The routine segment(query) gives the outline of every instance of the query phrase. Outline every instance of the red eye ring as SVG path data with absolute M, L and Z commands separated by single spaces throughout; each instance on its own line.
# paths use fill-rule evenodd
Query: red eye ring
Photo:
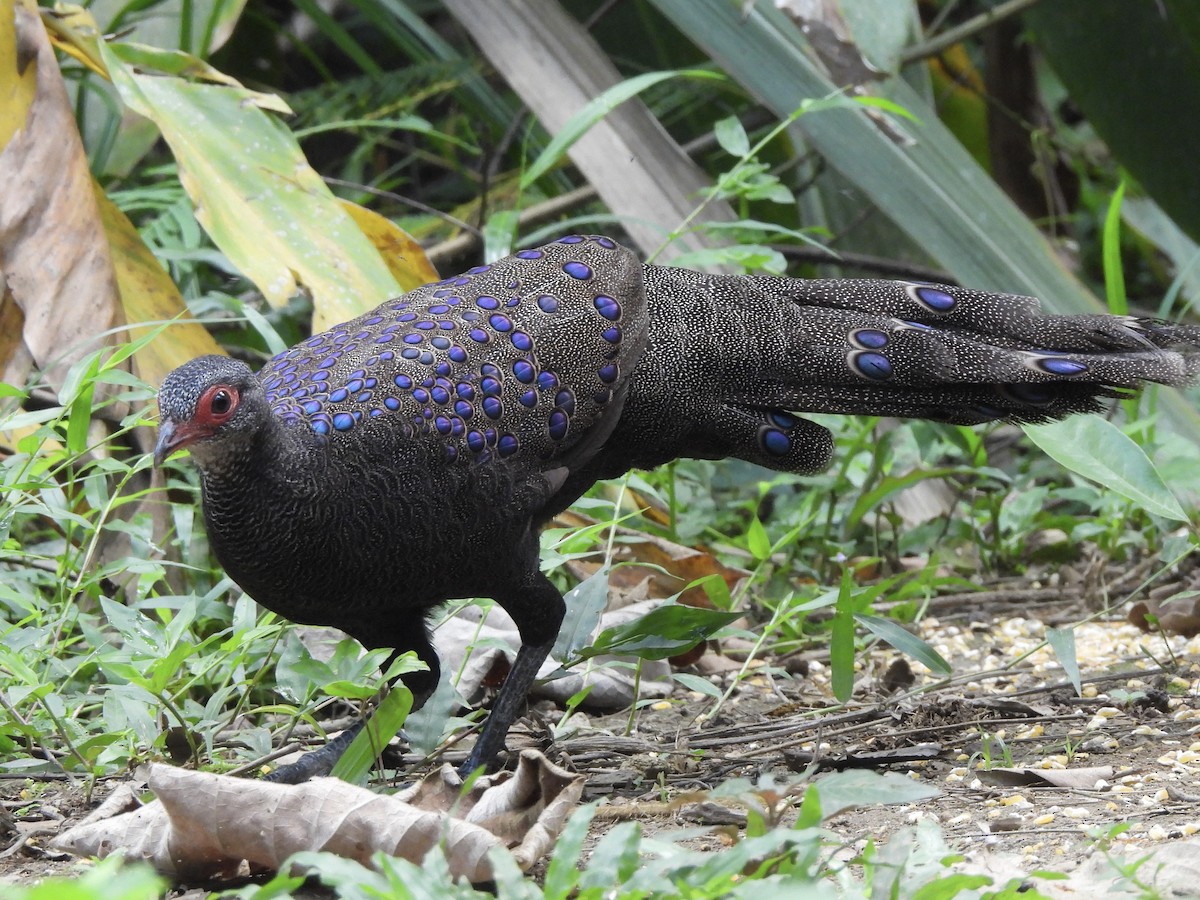
M 229 385 L 220 384 L 207 388 L 197 402 L 195 418 L 197 422 L 215 426 L 222 424 L 230 418 L 236 410 L 240 402 L 240 395 L 237 389 Z

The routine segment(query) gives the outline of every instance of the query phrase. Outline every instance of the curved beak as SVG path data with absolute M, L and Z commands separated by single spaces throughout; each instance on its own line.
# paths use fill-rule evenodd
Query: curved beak
M 184 431 L 178 430 L 174 422 L 170 419 L 163 419 L 159 426 L 157 442 L 155 447 L 153 460 L 155 466 L 160 466 L 173 451 L 185 445 L 189 439 L 189 435 Z

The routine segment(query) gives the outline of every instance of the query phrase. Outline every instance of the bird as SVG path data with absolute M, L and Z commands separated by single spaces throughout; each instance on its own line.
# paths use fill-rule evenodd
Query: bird
M 826 467 L 834 448 L 830 432 L 803 413 L 893 416 L 954 423 L 1041 422 L 1101 408 L 1103 401 L 1150 382 L 1180 386 L 1200 370 L 1200 327 L 1122 315 L 1046 315 L 1034 298 L 918 282 L 710 274 L 643 263 L 635 253 L 603 235 L 570 235 L 411 291 L 275 355 L 258 371 L 226 355 L 199 356 L 171 372 L 160 385 L 156 465 L 185 447 L 198 470 L 204 519 L 214 556 L 241 589 L 263 606 L 294 622 L 337 627 L 369 649 L 413 650 L 428 668 L 401 676 L 419 708 L 437 686 L 440 666 L 426 625 L 430 613 L 452 598 L 490 597 L 511 615 L 520 633 L 521 647 L 460 773 L 494 765 L 565 617 L 563 594 L 539 569 L 539 529 L 598 481 L 682 458 L 738 458 L 780 472 L 812 474 Z M 357 727 L 326 745 L 315 769 L 297 764 L 278 780 L 299 780 L 330 767 Z

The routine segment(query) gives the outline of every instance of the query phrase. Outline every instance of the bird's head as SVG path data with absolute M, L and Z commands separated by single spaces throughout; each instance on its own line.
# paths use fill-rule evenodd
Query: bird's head
M 175 450 L 190 447 L 197 462 L 202 466 L 207 462 L 218 459 L 222 452 L 253 437 L 270 419 L 265 394 L 257 378 L 245 363 L 225 356 L 209 355 L 194 359 L 172 371 L 164 380 L 158 392 L 160 422 L 154 460 L 158 466 Z

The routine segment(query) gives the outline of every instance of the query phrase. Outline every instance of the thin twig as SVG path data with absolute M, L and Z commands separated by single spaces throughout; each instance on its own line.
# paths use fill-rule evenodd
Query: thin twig
M 1040 0 L 1006 0 L 1008 1 L 985 11 L 967 21 L 925 42 L 913 45 L 902 51 L 899 57 L 901 65 L 935 56 L 944 50 L 1003 20 L 1020 13 Z

